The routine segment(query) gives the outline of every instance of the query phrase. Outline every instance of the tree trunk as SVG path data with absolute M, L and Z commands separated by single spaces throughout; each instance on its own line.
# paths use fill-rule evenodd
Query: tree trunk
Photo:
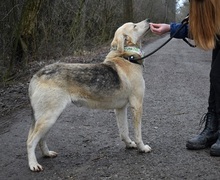
M 88 0 L 80 0 L 78 6 L 78 11 L 76 13 L 72 24 L 70 30 L 71 37 L 73 42 L 76 42 L 77 40 L 77 47 L 74 48 L 76 49 L 80 49 L 84 46 L 85 40 L 86 30 L 85 26 L 86 20 L 86 6 L 88 2 Z
M 124 13 L 123 11 L 124 17 L 124 22 L 133 22 L 133 0 L 123 0 L 123 7 Z
M 23 6 L 21 15 L 20 20 L 17 25 L 16 31 L 15 31 L 14 35 L 14 39 L 12 52 L 12 56 L 10 62 L 8 75 L 9 74 L 13 73 L 13 71 L 16 65 L 23 67 L 27 64 L 27 57 L 28 53 L 33 53 L 34 49 L 34 42 L 33 44 L 34 38 L 34 32 L 36 25 L 37 20 L 37 16 L 41 6 L 43 0 L 26 0 Z

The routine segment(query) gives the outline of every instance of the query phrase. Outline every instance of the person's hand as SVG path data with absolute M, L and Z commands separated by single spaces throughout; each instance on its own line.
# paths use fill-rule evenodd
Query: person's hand
M 170 31 L 170 25 L 168 24 L 160 24 L 150 23 L 150 28 L 152 32 L 158 35 L 162 35 Z

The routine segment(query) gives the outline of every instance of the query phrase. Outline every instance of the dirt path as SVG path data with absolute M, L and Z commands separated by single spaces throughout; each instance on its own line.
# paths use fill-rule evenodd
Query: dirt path
M 30 108 L 24 108 L 11 114 L 1 119 L 0 128 L 0 180 L 27 180 L 31 179 L 42 180 L 76 179 L 77 180 L 125 180 L 129 179 L 158 180 L 163 179 L 172 180 L 193 179 L 212 180 L 219 179 L 220 173 L 220 158 L 212 157 L 209 154 L 209 149 L 198 151 L 192 151 L 186 150 L 185 145 L 186 140 L 198 132 L 198 126 L 200 118 L 206 111 L 209 86 L 209 73 L 211 60 L 211 53 L 202 51 L 188 47 L 185 43 L 180 40 L 172 40 L 168 45 L 145 61 L 144 76 L 146 83 L 146 90 L 144 106 L 143 123 L 142 127 L 143 133 L 143 140 L 152 147 L 153 151 L 148 154 L 140 154 L 135 150 L 125 150 L 124 145 L 119 138 L 115 118 L 113 111 L 90 110 L 73 106 L 67 108 L 51 131 L 49 137 L 49 147 L 53 150 L 59 153 L 58 157 L 53 159 L 48 159 L 42 158 L 37 148 L 37 156 L 40 162 L 45 168 L 44 172 L 34 173 L 28 169 L 26 153 L 26 141 L 28 130 L 30 126 Z M 157 47 L 169 37 L 165 37 L 147 46 L 145 50 L 146 53 Z M 129 111 L 128 119 L 131 127 L 131 116 Z

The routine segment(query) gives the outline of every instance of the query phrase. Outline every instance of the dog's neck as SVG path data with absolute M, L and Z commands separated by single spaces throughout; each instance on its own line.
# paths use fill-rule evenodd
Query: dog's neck
M 129 53 L 130 54 L 135 54 L 140 56 L 141 57 L 145 56 L 144 55 L 140 48 L 133 46 L 126 46 L 128 47 L 124 47 L 124 51 Z
M 134 61 L 136 60 L 134 59 L 137 58 L 137 59 L 143 57 L 144 55 L 140 48 L 136 46 L 125 46 L 124 48 L 124 52 L 120 53 L 120 55 L 118 56 L 122 57 L 127 60 L 133 63 L 143 65 L 143 60 Z M 118 47 L 112 47 L 111 50 L 111 52 L 116 52 L 118 51 L 117 48 Z M 132 61 L 131 58 L 131 57 L 134 58 Z

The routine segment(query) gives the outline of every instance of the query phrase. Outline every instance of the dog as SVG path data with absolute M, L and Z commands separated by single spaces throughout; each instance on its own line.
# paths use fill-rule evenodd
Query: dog
M 27 142 L 27 150 L 29 167 L 31 171 L 42 171 L 43 167 L 37 161 L 35 150 L 38 143 L 43 155 L 47 157 L 56 157 L 57 153 L 49 150 L 45 139 L 48 132 L 68 104 L 73 103 L 80 106 L 84 106 L 89 108 L 108 109 L 114 109 L 115 111 L 120 136 L 127 148 L 136 148 L 141 152 L 151 152 L 151 147 L 143 144 L 141 130 L 141 123 L 145 85 L 142 72 L 143 70 L 143 60 L 136 61 L 136 63 L 130 61 L 128 57 L 139 58 L 143 56 L 141 49 L 141 39 L 149 29 L 149 21 L 145 20 L 138 23 L 126 23 L 117 29 L 111 44 L 111 49 L 102 63 L 94 64 L 62 63 L 56 63 L 46 66 L 37 72 L 32 78 L 30 82 L 28 91 L 34 119 L 33 123 L 29 131 Z M 127 108 L 129 104 L 133 115 L 135 140 L 133 142 L 129 136 L 127 118 Z

